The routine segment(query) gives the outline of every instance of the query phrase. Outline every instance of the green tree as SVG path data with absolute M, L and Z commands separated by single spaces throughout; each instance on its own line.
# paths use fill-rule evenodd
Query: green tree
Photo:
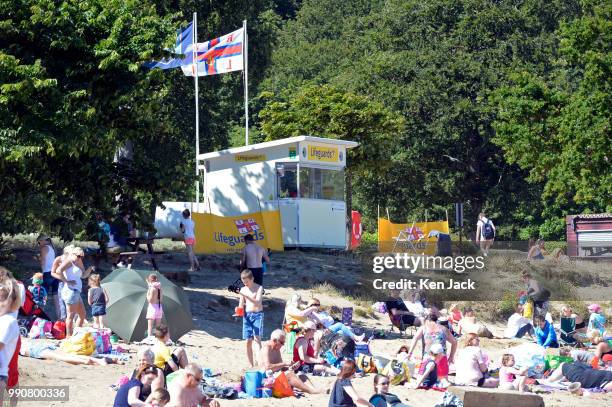
M 540 75 L 531 72 L 519 71 L 511 76 L 512 83 L 497 90 L 494 99 L 499 108 L 495 127 L 497 134 L 494 140 L 503 149 L 506 159 L 529 172 L 528 181 L 544 184 L 542 199 L 552 219 L 541 227 L 542 235 L 555 235 L 563 226 L 563 216 L 569 212 L 596 211 L 612 211 L 612 141 L 610 123 L 612 100 L 611 91 L 612 56 L 610 52 L 612 45 L 612 4 L 604 1 L 584 2 L 588 7 L 584 16 L 562 25 L 559 29 L 559 56 L 552 70 Z
M 363 180 L 375 177 L 381 177 L 394 166 L 393 147 L 394 137 L 403 131 L 404 121 L 402 116 L 367 97 L 339 90 L 330 86 L 306 85 L 290 95 L 286 100 L 275 100 L 270 93 L 264 93 L 261 98 L 269 100 L 259 115 L 261 122 L 261 130 L 267 141 L 302 135 L 307 135 L 359 142 L 360 147 L 348 151 L 346 175 L 347 187 L 347 211 L 352 210 L 352 184 L 360 185 Z M 363 203 L 376 202 L 378 198 L 375 182 L 369 190 L 358 190 L 358 200 Z M 373 216 L 373 206 L 365 204 L 361 208 Z

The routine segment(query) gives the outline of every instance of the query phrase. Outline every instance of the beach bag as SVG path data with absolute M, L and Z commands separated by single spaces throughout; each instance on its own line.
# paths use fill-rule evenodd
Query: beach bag
M 482 230 L 482 234 L 484 238 L 484 239 L 489 240 L 494 238 L 495 236 L 495 232 L 491 223 L 488 219 L 487 222 L 483 224 Z
M 262 398 L 262 392 L 263 372 L 255 370 L 253 371 L 247 371 L 244 376 L 244 392 L 250 396 L 256 398 Z
M 95 344 L 96 349 L 96 353 L 101 354 L 106 354 L 112 351 L 112 347 L 110 337 L 110 332 L 107 330 L 98 330 L 91 333 Z
M 335 367 L 339 367 L 342 361 L 342 359 L 338 357 L 335 356 L 331 350 L 327 350 L 329 351 L 326 351 L 323 357 L 329 365 Z
M 65 339 L 66 335 L 66 325 L 64 321 L 58 320 L 53 324 L 52 330 L 52 334 L 55 339 L 60 340 Z
M 357 367 L 365 373 L 375 373 L 378 371 L 377 370 L 374 358 L 370 355 L 368 355 L 363 353 L 362 352 L 357 359 Z
M 60 346 L 60 350 L 64 352 L 77 355 L 90 356 L 95 352 L 96 348 L 94 340 L 90 332 L 80 332 L 63 341 Z
M 409 382 L 411 378 L 411 368 L 409 364 L 405 362 L 400 362 L 396 360 L 391 360 L 385 367 L 382 372 L 382 374 L 388 377 L 391 385 L 398 385 L 404 382 Z
M 355 346 L 354 355 L 354 359 L 357 360 L 361 354 L 370 355 L 371 355 L 371 352 L 368 343 L 361 343 L 357 344 L 356 342 Z
M 28 336 L 31 339 L 36 339 L 53 338 L 52 332 L 52 323 L 49 321 L 42 318 L 36 318 L 33 323 L 30 329 Z
M 294 397 L 295 395 L 291 386 L 288 382 L 288 380 L 284 372 L 281 372 L 275 380 L 272 390 L 272 394 L 275 398 Z
M 29 289 L 32 294 L 33 298 L 33 300 L 38 306 L 42 307 L 45 305 L 47 297 L 47 293 L 44 287 L 40 286 L 33 286 L 29 288 Z

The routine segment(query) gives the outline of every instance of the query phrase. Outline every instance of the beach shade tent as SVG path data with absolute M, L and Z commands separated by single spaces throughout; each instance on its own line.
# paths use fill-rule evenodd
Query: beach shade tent
M 108 304 L 104 324 L 124 340 L 130 342 L 144 339 L 147 328 L 147 322 L 145 318 L 148 304 L 146 297 L 148 286 L 146 279 L 151 274 L 150 270 L 119 268 L 114 271 L 103 280 L 101 285 L 107 291 L 109 298 Z M 162 275 L 157 273 L 162 289 L 162 303 L 164 318 L 169 329 L 172 339 L 176 340 L 194 328 L 188 297 L 182 288 L 176 285 Z

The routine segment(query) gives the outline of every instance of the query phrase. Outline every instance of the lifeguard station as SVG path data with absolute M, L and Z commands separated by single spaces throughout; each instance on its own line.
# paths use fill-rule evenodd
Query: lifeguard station
M 359 146 L 356 142 L 308 136 L 299 136 L 198 155 L 199 168 L 203 171 L 203 199 L 198 211 L 223 216 L 234 216 L 260 211 L 280 209 L 284 246 L 289 247 L 312 247 L 345 248 L 347 244 L 347 211 L 345 199 L 345 179 L 344 172 L 347 162 L 347 150 Z

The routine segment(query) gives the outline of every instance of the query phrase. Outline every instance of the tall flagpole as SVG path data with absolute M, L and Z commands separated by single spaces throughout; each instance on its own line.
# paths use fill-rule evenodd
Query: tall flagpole
M 199 122 L 198 81 L 198 76 L 197 45 L 197 12 L 193 12 L 193 23 L 192 62 L 195 66 L 194 76 L 195 92 L 195 153 L 196 157 L 195 162 L 196 188 L 196 195 L 197 211 L 199 211 L 200 196 L 199 193 L 199 171 L 198 167 L 199 161 Z
M 248 102 L 248 44 L 247 25 L 247 21 L 243 19 L 243 64 L 244 86 L 245 120 L 245 145 L 249 145 L 249 125 Z

